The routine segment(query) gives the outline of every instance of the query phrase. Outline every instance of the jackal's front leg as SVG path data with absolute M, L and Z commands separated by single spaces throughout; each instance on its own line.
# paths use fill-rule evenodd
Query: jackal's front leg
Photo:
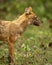
M 9 65 L 15 65 L 14 54 L 14 44 L 13 43 L 9 41 L 8 46 L 9 44 L 9 55 L 8 59 L 9 61 Z

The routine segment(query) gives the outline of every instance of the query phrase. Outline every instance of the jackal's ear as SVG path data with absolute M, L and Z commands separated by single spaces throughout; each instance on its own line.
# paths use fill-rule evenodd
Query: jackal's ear
M 32 11 L 32 7 L 30 7 L 28 8 L 31 13 Z
M 32 7 L 29 7 L 25 9 L 25 11 L 26 15 L 27 15 L 31 14 L 32 10 Z

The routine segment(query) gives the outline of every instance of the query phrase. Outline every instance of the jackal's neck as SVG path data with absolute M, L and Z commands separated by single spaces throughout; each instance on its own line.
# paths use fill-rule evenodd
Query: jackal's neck
M 17 26 L 19 26 L 20 33 L 23 33 L 26 29 L 28 25 L 28 20 L 26 16 L 25 17 L 25 12 L 24 14 L 19 17 L 19 18 L 14 21 L 15 24 L 16 22 Z
M 19 25 L 20 25 L 27 19 L 25 15 L 25 13 L 20 16 L 15 20 L 13 22 Z

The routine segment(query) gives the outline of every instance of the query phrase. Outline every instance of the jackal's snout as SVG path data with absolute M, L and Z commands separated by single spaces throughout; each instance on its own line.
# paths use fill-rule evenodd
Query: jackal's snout
M 38 26 L 40 26 L 41 22 L 40 18 L 36 16 L 35 16 L 32 18 L 33 20 L 32 24 Z

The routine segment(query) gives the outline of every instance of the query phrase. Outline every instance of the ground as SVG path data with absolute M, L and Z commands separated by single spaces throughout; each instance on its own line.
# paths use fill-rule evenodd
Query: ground
M 22 34 L 20 44 L 17 40 L 16 42 L 14 48 L 15 46 L 15 53 L 16 65 L 52 65 L 52 32 L 50 28 L 49 27 L 49 23 L 45 21 L 46 22 L 42 23 L 42 25 L 38 27 L 36 26 L 30 25 L 24 33 Z M 5 44 L 1 45 L 0 43 L 1 47 L 0 45 L 0 65 L 8 65 L 8 58 L 7 60 L 8 52 L 8 46 Z

